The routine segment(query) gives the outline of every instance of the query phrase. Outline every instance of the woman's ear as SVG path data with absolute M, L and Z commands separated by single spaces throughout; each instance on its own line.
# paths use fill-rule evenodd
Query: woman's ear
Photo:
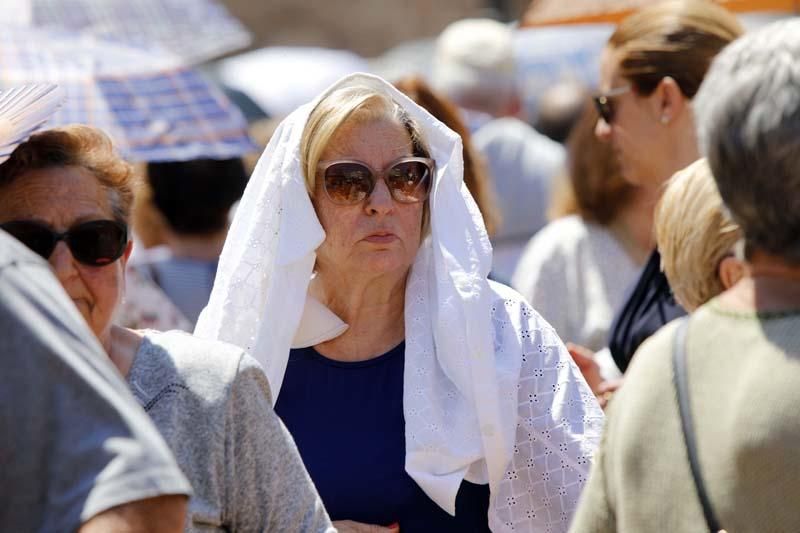
M 732 256 L 725 256 L 720 262 L 718 269 L 718 277 L 725 290 L 728 289 L 734 285 L 741 279 L 747 275 L 747 265 L 742 261 Z
M 687 101 L 676 81 L 672 77 L 666 76 L 659 83 L 654 94 L 654 103 L 656 115 L 661 124 L 668 125 L 683 113 L 686 107 Z
M 120 302 L 124 302 L 125 298 L 126 287 L 127 269 L 127 264 L 133 249 L 134 244 L 131 238 L 127 243 L 124 251 L 122 256 L 119 260 L 121 264 L 121 274 L 122 278 L 121 289 L 122 290 Z
M 127 262 L 133 250 L 134 242 L 133 244 L 133 239 L 129 239 L 127 243 L 122 257 L 123 263 L 123 265 L 127 264 Z

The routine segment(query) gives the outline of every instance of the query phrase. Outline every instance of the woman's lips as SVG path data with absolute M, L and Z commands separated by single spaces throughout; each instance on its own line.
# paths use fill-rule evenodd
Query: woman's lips
M 396 235 L 392 233 L 378 233 L 367 236 L 364 240 L 371 243 L 381 244 L 385 244 L 390 243 L 397 239 Z

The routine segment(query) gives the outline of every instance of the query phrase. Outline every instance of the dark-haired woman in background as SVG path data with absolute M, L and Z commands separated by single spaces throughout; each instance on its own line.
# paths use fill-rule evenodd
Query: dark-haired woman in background
M 705 0 L 673 0 L 652 5 L 639 11 L 622 22 L 609 39 L 601 64 L 601 94 L 595 99 L 601 116 L 596 129 L 597 136 L 611 145 L 619 160 L 623 176 L 632 184 L 660 191 L 664 182 L 676 172 L 699 158 L 692 101 L 714 56 L 743 32 L 735 16 L 720 6 Z M 653 251 L 636 285 L 615 320 L 609 341 L 610 352 L 623 373 L 640 343 L 667 322 L 686 313 L 672 298 L 666 278 L 660 270 L 660 258 L 652 241 Z
M 129 267 L 127 298 L 118 321 L 122 325 L 135 328 L 152 328 L 162 330 L 177 328 L 190 331 L 208 300 L 216 273 L 218 259 L 227 233 L 230 209 L 241 197 L 248 179 L 241 159 L 235 158 L 226 160 L 200 159 L 183 162 L 148 163 L 147 167 L 146 204 L 153 207 L 146 211 L 159 227 L 164 246 L 152 249 L 142 260 L 134 259 Z

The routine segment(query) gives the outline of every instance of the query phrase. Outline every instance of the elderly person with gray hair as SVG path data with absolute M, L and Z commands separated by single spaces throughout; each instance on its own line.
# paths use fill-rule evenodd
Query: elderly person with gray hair
M 492 19 L 464 19 L 450 24 L 438 38 L 431 69 L 431 86 L 452 100 L 463 109 L 473 133 L 473 144 L 486 158 L 495 189 L 502 222 L 499 229 L 491 238 L 494 251 L 492 274 L 497 281 L 509 283 L 515 267 L 529 238 L 546 224 L 546 210 L 553 177 L 562 170 L 565 159 L 565 148 L 538 132 L 523 120 L 522 102 L 518 88 L 514 51 L 514 29 Z
M 652 531 L 655 524 L 662 531 L 716 531 L 723 526 L 731 531 L 800 531 L 800 510 L 791 503 L 800 498 L 800 457 L 795 450 L 800 437 L 800 419 L 794 414 L 800 399 L 800 249 L 800 62 L 800 19 L 774 23 L 731 44 L 716 58 L 695 101 L 701 146 L 706 153 L 722 199 L 744 235 L 744 254 L 750 274 L 693 313 L 690 319 L 668 325 L 642 345 L 628 373 L 628 378 L 610 406 L 604 438 L 573 526 L 573 531 Z

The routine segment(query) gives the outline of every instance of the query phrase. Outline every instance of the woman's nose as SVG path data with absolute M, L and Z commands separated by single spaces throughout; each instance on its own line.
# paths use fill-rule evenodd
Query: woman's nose
M 57 277 L 62 283 L 77 273 L 77 268 L 76 261 L 73 256 L 66 243 L 63 240 L 57 243 L 53 251 L 48 259 L 48 261 Z
M 368 212 L 388 213 L 394 206 L 392 197 L 389 189 L 384 179 L 378 179 L 371 194 L 365 203 L 365 207 Z
M 609 141 L 611 136 L 611 126 L 602 118 L 598 118 L 595 127 L 594 132 L 596 137 L 602 141 Z

